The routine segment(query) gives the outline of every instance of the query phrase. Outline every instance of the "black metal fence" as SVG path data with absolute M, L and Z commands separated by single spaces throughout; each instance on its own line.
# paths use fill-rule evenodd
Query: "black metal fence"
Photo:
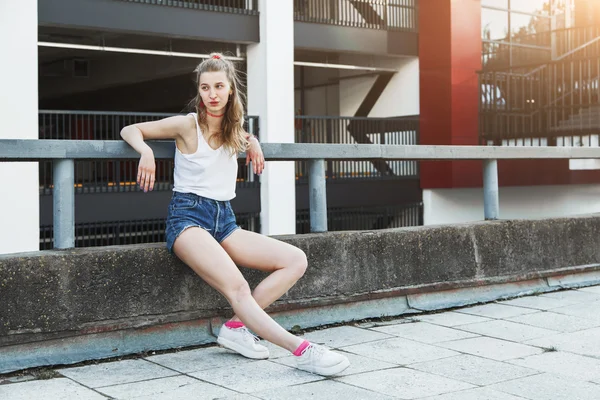
M 569 59 L 547 64 L 531 69 L 527 73 L 512 71 L 484 71 L 480 73 L 480 135 L 482 143 L 522 145 L 575 145 L 588 146 L 597 143 L 597 136 L 600 132 L 600 89 L 599 85 L 600 57 L 583 59 Z
M 295 141 L 299 143 L 362 143 L 385 144 L 418 144 L 419 117 L 376 118 L 323 117 L 296 117 Z M 39 139 L 103 140 L 121 140 L 120 131 L 126 125 L 164 118 L 175 114 L 148 113 L 69 111 L 43 110 L 39 112 Z M 164 242 L 165 219 L 146 219 L 140 220 L 76 223 L 76 247 L 86 247 Z M 391 206 L 367 206 L 352 208 L 332 208 L 328 210 L 329 230 L 363 230 L 422 225 L 422 205 L 418 203 Z M 76 194 L 81 195 L 99 193 L 139 191 L 136 181 L 138 162 L 134 160 L 75 161 L 75 178 Z M 327 161 L 327 175 L 329 183 L 349 179 L 418 178 L 418 163 L 413 161 L 370 162 L 366 161 Z M 155 190 L 170 191 L 173 187 L 173 160 L 157 160 L 157 179 Z M 39 162 L 40 174 L 40 196 L 52 196 L 52 162 Z M 260 232 L 260 211 L 237 213 L 238 224 L 250 231 Z M 238 176 L 238 187 L 259 188 L 260 182 L 245 166 L 245 160 L 240 160 Z M 40 249 L 51 249 L 53 245 L 52 225 L 40 226 Z M 308 210 L 297 210 L 297 233 L 309 233 Z M 306 163 L 296 162 L 297 181 L 304 180 L 308 178 Z M 246 124 L 246 129 L 259 135 L 258 118 L 250 116 Z
M 407 204 L 384 206 L 368 206 L 349 208 L 332 208 L 328 210 L 328 231 L 363 230 L 374 230 L 405 227 L 422 225 L 422 203 Z M 165 219 L 152 219 L 150 220 L 139 220 L 86 223 L 78 223 L 75 228 L 76 240 L 76 247 L 91 247 L 153 243 L 165 242 Z M 236 214 L 237 222 L 243 229 L 260 233 L 260 212 Z M 48 250 L 53 248 L 53 225 L 40 226 L 40 250 Z M 297 210 L 296 215 L 297 221 L 296 225 L 298 234 L 310 233 L 309 210 Z
M 149 220 L 130 220 L 103 222 L 81 223 L 77 223 L 75 227 L 75 247 L 93 247 L 165 242 L 165 229 L 166 223 L 165 219 L 151 219 Z M 236 215 L 238 224 L 244 229 L 257 232 L 260 232 L 260 216 L 258 212 L 253 213 L 240 213 Z M 45 225 L 40 227 L 40 250 L 48 250 L 53 249 L 53 225 Z
M 219 12 L 244 14 L 253 15 L 258 15 L 258 0 L 119 0 L 137 3 L 150 4 L 164 6 L 187 8 Z
M 388 118 L 335 117 L 318 117 L 296 116 L 295 137 L 295 143 L 370 144 L 394 144 L 417 145 L 419 140 L 419 120 L 418 116 Z M 357 179 L 418 178 L 418 163 L 414 161 L 392 161 L 382 162 L 360 161 L 335 161 L 327 160 L 326 165 L 326 174 L 329 182 L 342 179 Z M 296 165 L 296 178 L 301 181 L 307 179 L 308 169 L 306 162 L 298 161 Z
M 315 117 L 297 116 L 296 120 L 295 139 L 296 143 L 329 143 L 418 144 L 419 120 L 418 116 L 386 118 L 328 117 Z M 39 139 L 103 140 L 121 140 L 120 131 L 126 125 L 164 118 L 175 114 L 156 113 L 108 112 L 50 110 L 41 110 L 39 114 Z M 104 160 L 102 161 L 77 161 L 75 179 L 76 193 L 97 193 L 139 191 L 136 181 L 137 173 L 137 160 Z M 331 182 L 342 179 L 389 179 L 408 178 L 413 179 L 418 177 L 418 163 L 414 161 L 395 161 L 381 162 L 359 161 L 328 161 L 326 165 L 327 176 Z M 173 187 L 173 160 L 157 160 L 157 179 L 155 190 L 171 191 Z M 40 194 L 47 195 L 52 194 L 52 162 L 39 162 Z M 258 187 L 259 178 L 253 175 L 246 165 L 244 160 L 239 160 L 238 177 L 238 187 Z M 307 162 L 296 162 L 296 176 L 299 181 L 307 180 Z M 249 116 L 245 128 L 259 136 L 258 117 Z
M 510 145 L 597 146 L 600 133 L 600 26 L 587 26 L 552 31 L 554 61 L 507 67 L 487 67 L 479 73 L 480 101 L 480 138 L 482 144 Z
M 405 204 L 384 206 L 368 206 L 348 208 L 329 208 L 327 213 L 328 231 L 365 230 L 374 230 L 414 226 L 419 226 L 423 224 L 422 217 L 422 203 Z M 310 233 L 309 214 L 309 210 L 297 210 L 296 233 L 301 234 Z
M 600 55 L 600 42 L 592 43 L 589 42 L 599 37 L 600 37 L 600 25 L 592 25 L 590 26 L 575 27 L 553 31 L 555 51 L 555 57 L 562 57 L 571 52 L 574 52 L 572 57 L 581 58 L 595 57 Z M 583 46 L 579 52 L 575 50 Z
M 104 140 L 121 140 L 120 131 L 124 126 L 136 123 L 156 120 L 175 115 L 163 113 L 103 112 L 85 111 L 41 110 L 39 114 L 39 139 Z M 141 190 L 136 184 L 137 170 L 137 161 L 127 160 L 111 160 L 109 161 L 77 161 L 75 177 L 76 193 L 95 193 L 135 191 Z M 173 160 L 162 160 L 156 160 L 157 176 L 156 190 L 173 190 Z M 52 194 L 52 162 L 39 162 L 40 194 Z M 240 160 L 238 171 L 238 187 L 257 187 L 258 180 L 245 165 L 245 161 Z M 258 117 L 250 116 L 246 120 L 245 129 L 254 132 L 258 137 Z
M 343 1 L 333 0 L 294 0 L 294 15 L 296 21 L 372 29 L 417 32 L 418 28 L 417 0 L 347 0 Z

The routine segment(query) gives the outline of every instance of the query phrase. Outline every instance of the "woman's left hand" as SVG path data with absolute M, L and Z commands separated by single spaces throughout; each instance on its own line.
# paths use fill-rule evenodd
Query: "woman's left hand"
M 253 166 L 253 170 L 255 174 L 261 174 L 264 168 L 265 161 L 263 153 L 260 144 L 257 138 L 253 136 L 249 139 L 250 146 L 246 152 L 246 164 L 247 166 L 251 160 Z

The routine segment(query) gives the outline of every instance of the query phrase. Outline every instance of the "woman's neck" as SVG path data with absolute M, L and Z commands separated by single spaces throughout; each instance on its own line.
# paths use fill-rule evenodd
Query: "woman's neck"
M 221 129 L 222 119 L 224 118 L 220 117 L 214 117 L 210 115 L 207 114 L 206 119 L 207 124 L 210 132 L 219 132 Z

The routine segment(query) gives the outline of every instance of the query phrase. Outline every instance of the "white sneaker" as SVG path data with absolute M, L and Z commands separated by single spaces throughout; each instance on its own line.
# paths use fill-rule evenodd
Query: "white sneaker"
M 235 328 L 229 328 L 223 325 L 219 332 L 217 343 L 228 349 L 232 350 L 248 358 L 255 359 L 267 359 L 269 356 L 269 349 L 259 344 L 260 339 L 254 335 L 245 327 Z
M 298 370 L 299 369 L 324 376 L 328 376 L 337 374 L 349 367 L 350 363 L 347 357 L 338 353 L 336 353 L 322 346 L 313 344 L 311 343 L 302 353 L 302 355 L 295 357 Z

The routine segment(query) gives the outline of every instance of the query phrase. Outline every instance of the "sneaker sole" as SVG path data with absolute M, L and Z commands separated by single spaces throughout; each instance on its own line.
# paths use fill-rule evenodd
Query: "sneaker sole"
M 248 358 L 253 359 L 266 359 L 269 357 L 269 353 L 268 348 L 266 351 L 260 352 L 254 351 L 250 351 L 246 348 L 241 346 L 236 343 L 222 337 L 218 337 L 217 343 L 228 349 L 236 352 Z
M 351 365 L 347 358 L 335 365 L 326 368 L 322 368 L 306 369 L 300 367 L 296 367 L 299 369 L 316 374 L 324 376 L 330 376 L 338 374 L 342 372 L 347 369 Z

